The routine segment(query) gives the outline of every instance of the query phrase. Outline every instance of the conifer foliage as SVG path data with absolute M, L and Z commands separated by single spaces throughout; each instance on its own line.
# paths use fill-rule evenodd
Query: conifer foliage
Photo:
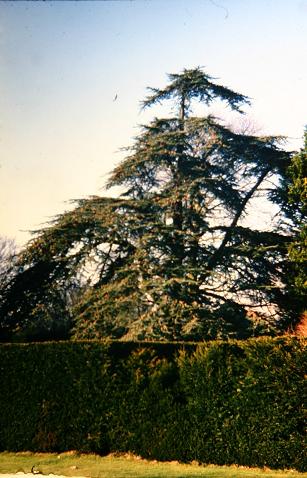
M 74 335 L 78 338 L 102 338 L 184 340 L 223 337 L 243 337 L 260 333 L 259 326 L 247 318 L 246 311 L 251 310 L 264 318 L 267 305 L 277 313 L 277 319 L 288 313 L 286 295 L 282 287 L 288 238 L 278 231 L 258 229 L 256 222 L 252 228 L 244 223 L 250 203 L 260 193 L 268 192 L 268 180 L 283 173 L 291 156 L 280 148 L 280 138 L 237 134 L 209 114 L 200 117 L 199 111 L 205 111 L 216 101 L 239 113 L 249 102 L 248 98 L 218 84 L 200 68 L 169 75 L 169 82 L 164 89 L 151 89 L 142 106 L 146 108 L 170 103 L 172 114 L 152 121 L 141 129 L 126 157 L 111 173 L 107 187 L 121 186 L 122 194 L 118 197 L 93 197 L 76 201 L 74 209 L 59 216 L 45 229 L 39 232 L 20 256 L 20 273 L 2 295 L 2 317 L 14 317 L 15 328 L 22 324 L 22 320 L 34 307 L 49 300 L 51 295 L 81 276 L 85 285 L 73 311 L 75 322 Z M 11 300 L 17 293 L 18 302 Z
M 283 213 L 283 225 L 291 234 L 291 241 L 288 247 L 289 265 L 288 263 L 286 278 L 286 284 L 295 312 L 293 319 L 286 317 L 286 323 L 292 327 L 296 325 L 304 316 L 304 309 L 306 315 L 307 275 L 307 223 L 306 219 L 307 215 L 307 130 L 305 128 L 303 148 L 291 158 L 291 163 L 282 179 L 281 188 L 274 197 L 281 205 Z

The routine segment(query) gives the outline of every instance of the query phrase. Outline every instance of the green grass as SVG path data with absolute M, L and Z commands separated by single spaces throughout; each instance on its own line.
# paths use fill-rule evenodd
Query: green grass
M 212 478 L 301 478 L 306 475 L 292 470 L 286 471 L 276 471 L 265 469 L 248 468 L 232 466 L 200 466 L 196 464 L 186 465 L 175 462 L 160 462 L 143 460 L 131 455 L 117 456 L 111 455 L 104 457 L 93 455 L 83 455 L 73 452 L 59 454 L 33 453 L 28 452 L 20 453 L 11 453 L 5 452 L 0 454 L 0 473 L 12 473 L 21 472 L 30 473 L 33 466 L 35 471 L 39 471 L 43 474 L 54 474 L 70 476 L 79 476 L 95 478 L 193 478 L 201 477 Z

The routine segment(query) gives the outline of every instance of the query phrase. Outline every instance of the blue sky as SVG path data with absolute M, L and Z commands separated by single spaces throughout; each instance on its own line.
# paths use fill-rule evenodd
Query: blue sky
M 146 86 L 162 87 L 166 81 L 166 74 L 201 65 L 223 84 L 250 97 L 253 102 L 248 114 L 265 134 L 280 134 L 289 136 L 289 147 L 299 148 L 306 122 L 307 85 L 307 0 L 149 0 L 117 1 L 0 2 L 0 185 L 0 234 L 15 238 L 20 245 L 30 238 L 27 231 L 38 228 L 52 217 L 68 208 L 67 200 L 103 193 L 103 186 L 107 174 L 123 156 L 119 148 L 129 145 L 138 131 L 137 125 L 147 122 L 152 113 L 140 113 L 140 102 L 146 94 Z

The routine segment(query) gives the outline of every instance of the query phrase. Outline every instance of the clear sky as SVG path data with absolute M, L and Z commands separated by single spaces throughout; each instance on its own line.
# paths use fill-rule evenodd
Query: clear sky
M 282 134 L 290 137 L 290 148 L 300 148 L 304 127 L 307 122 L 307 0 L 118 0 L 108 1 L 0 2 L 0 234 L 13 238 L 21 245 L 30 238 L 27 231 L 39 228 L 52 217 L 68 208 L 67 200 L 102 193 L 106 175 L 122 157 L 119 149 L 130 144 L 139 124 L 147 122 L 150 113 L 140 113 L 140 102 L 146 94 L 146 86 L 164 87 L 167 74 L 202 65 L 224 85 L 252 98 L 252 106 L 248 113 L 266 134 Z

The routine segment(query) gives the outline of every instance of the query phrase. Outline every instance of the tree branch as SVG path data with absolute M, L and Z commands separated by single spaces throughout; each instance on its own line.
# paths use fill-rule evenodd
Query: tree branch
M 232 222 L 226 232 L 223 240 L 219 247 L 211 257 L 209 261 L 208 260 L 208 265 L 207 270 L 211 271 L 215 266 L 219 260 L 223 253 L 225 247 L 231 238 L 233 231 L 237 224 L 248 202 L 265 178 L 269 173 L 271 169 L 268 168 L 262 172 L 262 173 L 255 184 L 246 195 L 234 217 Z

